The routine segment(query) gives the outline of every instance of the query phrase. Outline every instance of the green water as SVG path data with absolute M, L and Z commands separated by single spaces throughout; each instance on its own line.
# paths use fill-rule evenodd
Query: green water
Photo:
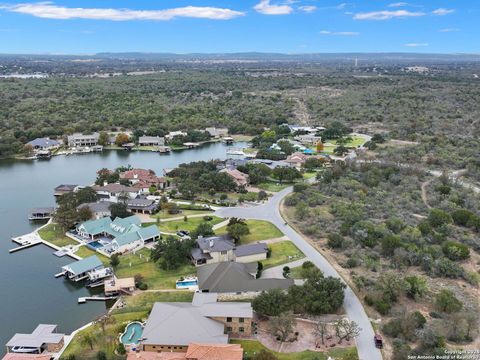
M 40 323 L 51 323 L 59 325 L 59 331 L 69 333 L 106 311 L 106 305 L 101 302 L 90 302 L 78 305 L 76 298 L 89 295 L 89 290 L 53 276 L 60 271 L 61 266 L 73 260 L 69 258 L 57 258 L 52 254 L 53 250 L 41 245 L 12 254 L 7 251 L 16 246 L 9 238 L 31 232 L 37 225 L 28 222 L 27 217 L 30 208 L 54 205 L 53 188 L 60 184 L 89 184 L 93 182 L 97 170 L 104 167 L 111 168 L 129 164 L 135 167 L 153 169 L 160 176 L 164 168 L 172 168 L 181 163 L 201 160 L 222 159 L 226 158 L 226 145 L 219 143 L 205 145 L 195 150 L 179 151 L 166 155 L 150 152 L 107 151 L 103 153 L 54 157 L 50 160 L 28 161 L 5 160 L 0 162 L 0 316 L 0 355 L 4 349 L 4 345 L 15 332 L 30 332 Z M 236 144 L 237 147 L 245 144 Z

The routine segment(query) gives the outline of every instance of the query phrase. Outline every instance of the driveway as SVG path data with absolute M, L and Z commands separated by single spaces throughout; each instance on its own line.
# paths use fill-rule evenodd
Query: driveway
M 305 239 L 285 222 L 280 213 L 279 207 L 283 199 L 293 191 L 293 187 L 289 187 L 277 193 L 264 204 L 254 207 L 234 207 L 218 209 L 215 214 L 221 217 L 235 217 L 247 219 L 267 220 L 277 226 L 306 256 L 313 263 L 327 276 L 341 278 L 332 265 Z M 367 315 L 360 301 L 352 290 L 347 286 L 345 291 L 344 308 L 349 318 L 357 323 L 362 330 L 356 342 L 360 360 L 382 360 L 381 352 L 374 345 L 374 331 Z

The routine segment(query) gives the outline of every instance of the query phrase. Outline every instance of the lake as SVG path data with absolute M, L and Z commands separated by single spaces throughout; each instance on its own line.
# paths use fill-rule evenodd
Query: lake
M 77 301 L 78 297 L 87 296 L 90 291 L 78 284 L 73 284 L 61 278 L 56 280 L 53 275 L 59 272 L 61 266 L 74 261 L 69 257 L 59 258 L 54 256 L 51 248 L 41 245 L 11 254 L 7 251 L 17 245 L 10 240 L 12 236 L 18 236 L 29 232 L 40 225 L 31 223 L 27 219 L 29 209 L 36 207 L 53 206 L 55 202 L 52 190 L 59 184 L 72 184 L 87 185 L 93 183 L 98 169 L 105 168 L 112 169 L 121 166 L 131 165 L 136 168 L 152 169 L 161 176 L 164 168 L 173 168 L 182 163 L 204 160 L 225 159 L 227 146 L 222 143 L 211 143 L 192 150 L 176 151 L 169 154 L 161 154 L 145 151 L 107 151 L 82 155 L 56 156 L 48 160 L 0 160 L 0 284 L 1 291 L 0 309 L 0 355 L 4 350 L 4 345 L 16 331 L 29 333 L 40 323 L 58 324 L 60 332 L 68 333 L 89 322 L 106 311 L 106 305 L 101 302 L 89 302 L 79 305 Z M 235 147 L 245 147 L 247 143 L 236 143 Z

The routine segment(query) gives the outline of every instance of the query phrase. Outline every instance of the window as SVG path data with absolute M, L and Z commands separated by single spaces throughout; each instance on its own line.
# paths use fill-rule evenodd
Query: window
M 239 331 L 240 333 L 244 333 L 245 329 L 244 331 L 244 327 L 239 327 Z
M 221 251 L 221 255 L 227 255 L 227 251 Z
M 226 320 L 228 323 L 232 322 L 232 317 L 227 317 Z
M 232 327 L 227 327 L 226 329 L 227 333 L 233 332 L 232 331 Z
M 244 318 L 239 318 L 239 322 L 241 323 L 244 323 Z

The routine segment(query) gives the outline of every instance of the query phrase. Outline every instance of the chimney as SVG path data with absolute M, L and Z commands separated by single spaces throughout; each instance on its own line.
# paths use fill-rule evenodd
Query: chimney
M 107 180 L 106 182 L 105 180 L 103 183 L 103 186 L 107 186 L 108 184 Z
M 214 240 L 212 239 L 210 239 L 209 244 L 210 248 L 213 248 L 214 244 Z

